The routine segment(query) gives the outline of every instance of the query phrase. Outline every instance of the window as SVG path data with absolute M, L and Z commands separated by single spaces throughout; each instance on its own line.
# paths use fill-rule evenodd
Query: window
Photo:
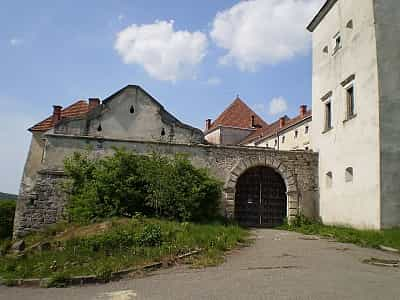
M 309 132 L 309 126 L 306 126 L 305 129 L 305 134 L 308 134 Z
M 346 167 L 345 174 L 345 181 L 348 182 L 352 182 L 353 180 L 353 169 L 352 167 L 348 167 L 347 169 Z
M 298 130 L 296 130 L 295 133 L 294 137 L 297 138 L 298 136 Z
M 330 171 L 326 173 L 326 185 L 328 188 L 332 187 L 333 177 L 333 175 L 331 171 Z
M 354 85 L 350 85 L 350 86 L 346 88 L 346 120 L 348 120 L 355 116 L 355 101 L 354 103 L 355 98 L 354 89 Z
M 334 38 L 334 49 L 333 54 L 335 54 L 342 46 L 342 41 L 341 36 L 339 31 L 334 37 L 333 40 Z
M 276 138 L 274 143 L 276 147 L 278 143 L 278 140 Z
M 285 142 L 285 136 L 282 136 L 282 144 L 286 143 Z
M 328 130 L 332 129 L 332 108 L 330 100 L 329 102 L 325 103 L 325 122 L 324 131 L 328 131 Z

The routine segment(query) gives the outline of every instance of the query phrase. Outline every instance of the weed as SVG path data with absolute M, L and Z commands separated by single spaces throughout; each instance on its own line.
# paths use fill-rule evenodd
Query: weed
M 63 288 L 67 287 L 71 279 L 71 277 L 67 274 L 63 272 L 59 272 L 61 273 L 56 273 L 51 276 L 48 281 L 46 285 L 46 287 L 50 288 L 51 287 L 59 288 Z
M 196 249 L 203 249 L 201 253 L 190 258 L 191 263 L 198 266 L 215 265 L 223 261 L 224 251 L 231 249 L 246 241 L 249 235 L 248 231 L 235 225 L 225 226 L 217 223 L 209 224 L 197 224 L 186 222 L 178 222 L 140 217 L 129 220 L 125 219 L 114 220 L 111 226 L 102 226 L 103 223 L 80 227 L 71 224 L 61 239 L 59 234 L 45 239 L 58 247 L 40 251 L 35 250 L 29 251 L 24 257 L 14 257 L 10 256 L 0 257 L 0 277 L 7 278 L 45 278 L 52 277 L 52 283 L 63 286 L 65 280 L 71 276 L 94 275 L 107 282 L 111 273 L 127 268 L 143 266 L 150 263 L 162 261 L 170 261 L 179 255 L 188 253 Z M 27 239 L 38 241 L 39 235 L 35 235 L 34 239 L 28 235 Z M 70 235 L 69 231 L 80 232 L 85 234 Z M 104 228 L 104 230 L 94 230 L 99 228 Z

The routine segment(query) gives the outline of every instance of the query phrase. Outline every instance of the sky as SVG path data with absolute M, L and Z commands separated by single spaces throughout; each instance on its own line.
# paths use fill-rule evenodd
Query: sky
M 17 193 L 30 142 L 30 133 L 26 130 L 52 113 L 52 105 L 67 106 L 76 100 L 97 97 L 103 99 L 129 84 L 140 85 L 153 96 L 181 121 L 202 129 L 207 118 L 215 119 L 238 95 L 269 123 L 285 114 L 292 116 L 296 115 L 300 104 L 311 104 L 311 37 L 305 27 L 322 5 L 323 0 L 206 0 L 198 1 L 176 0 L 58 0 L 39 0 L 35 1 L 15 0 L 2 0 L 0 11 L 0 165 L 1 174 L 0 192 Z

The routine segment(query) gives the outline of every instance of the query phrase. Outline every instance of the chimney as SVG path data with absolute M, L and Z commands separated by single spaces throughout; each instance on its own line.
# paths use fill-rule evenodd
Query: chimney
M 256 126 L 255 120 L 255 116 L 253 114 L 251 117 L 251 128 L 255 128 Z
M 307 111 L 307 105 L 301 105 L 300 108 L 300 115 L 303 119 L 306 115 Z
M 286 120 L 285 117 L 281 117 L 279 120 L 279 128 L 283 128 L 285 125 Z
M 212 120 L 211 119 L 207 119 L 205 123 L 205 130 L 208 131 L 210 129 Z
M 61 120 L 61 114 L 62 106 L 56 105 L 54 105 L 53 108 L 53 114 L 52 119 L 53 125 L 57 123 L 57 122 Z
M 96 98 L 89 98 L 89 111 L 97 107 L 100 103 L 100 99 Z

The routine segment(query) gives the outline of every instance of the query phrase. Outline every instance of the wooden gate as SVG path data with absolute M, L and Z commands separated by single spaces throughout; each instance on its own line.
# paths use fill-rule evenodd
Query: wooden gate
M 248 170 L 239 177 L 236 187 L 235 204 L 235 218 L 241 225 L 251 227 L 273 227 L 282 225 L 287 214 L 286 186 L 281 176 L 274 169 L 267 167 L 255 167 Z

